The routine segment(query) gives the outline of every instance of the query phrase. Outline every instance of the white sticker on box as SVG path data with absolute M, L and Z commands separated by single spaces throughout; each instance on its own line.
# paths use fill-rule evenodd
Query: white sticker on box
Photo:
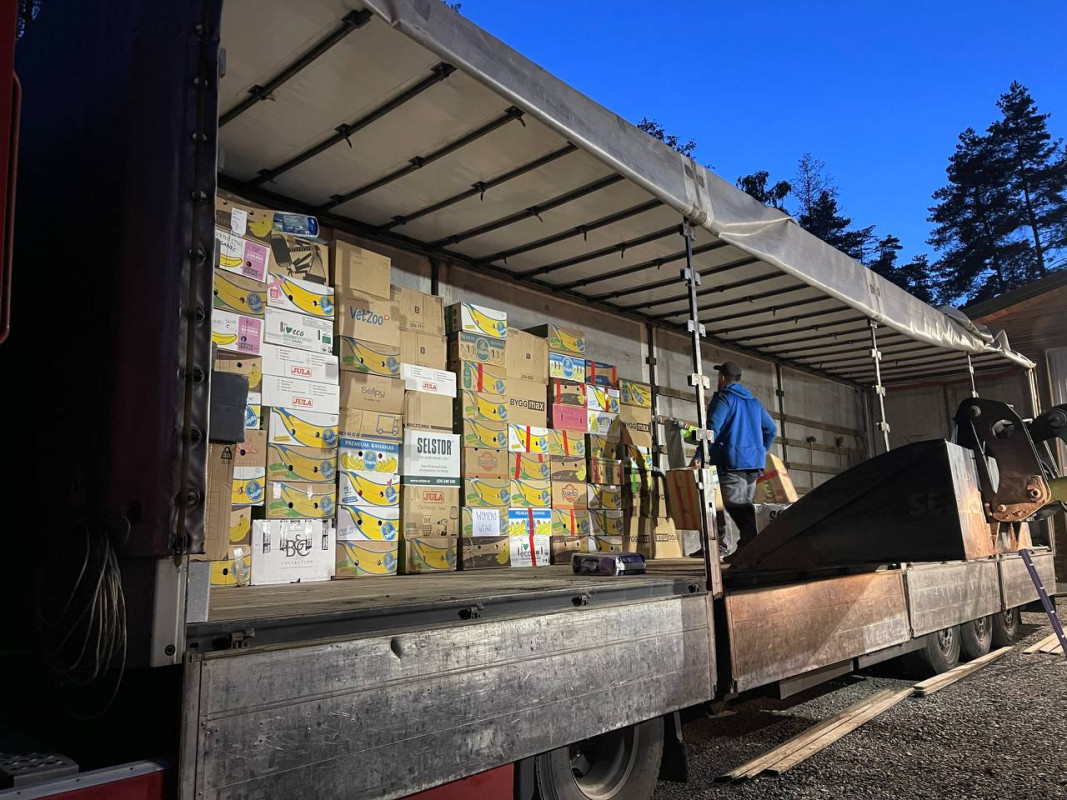
M 273 486 L 273 495 L 274 499 L 281 499 L 282 495 L 282 485 L 276 482 Z
M 244 255 L 244 241 L 241 236 L 216 229 L 216 237 L 219 241 L 222 256 L 243 261 Z
M 240 236 L 244 236 L 247 230 L 247 211 L 243 209 L 233 208 L 231 211 L 231 230 L 236 234 Z
M 470 508 L 472 523 L 472 532 L 474 537 L 485 536 L 500 536 L 500 517 L 499 510 L 494 508 Z

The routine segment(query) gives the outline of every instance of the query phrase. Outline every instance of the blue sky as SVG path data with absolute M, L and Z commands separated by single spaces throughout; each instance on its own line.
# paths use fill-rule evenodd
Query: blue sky
M 876 234 L 894 233 L 903 241 L 905 257 L 928 251 L 926 215 L 932 191 L 945 182 L 945 168 L 959 133 L 968 126 L 983 130 L 996 116 L 995 100 L 1016 79 L 1029 88 L 1043 111 L 1053 113 L 1049 127 L 1055 136 L 1067 136 L 1067 1 L 1035 0 L 1019 4 L 978 0 L 877 1 L 767 0 L 763 2 L 637 2 L 633 0 L 463 0 L 461 13 L 581 91 L 633 122 L 650 115 L 679 137 L 698 141 L 697 159 L 728 180 L 764 168 L 776 179 L 792 177 L 798 156 L 809 151 L 824 162 L 840 189 L 840 204 L 857 225 L 877 224 Z

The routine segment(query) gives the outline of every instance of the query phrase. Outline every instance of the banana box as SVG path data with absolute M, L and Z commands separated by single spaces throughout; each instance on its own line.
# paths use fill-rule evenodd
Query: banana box
M 551 505 L 552 509 L 582 510 L 587 508 L 587 484 L 575 481 L 551 481 Z
M 586 384 L 608 388 L 617 389 L 618 385 L 617 369 L 616 365 L 586 359 Z
M 555 481 L 575 481 L 584 483 L 587 479 L 588 471 L 586 459 L 577 457 L 552 456 L 550 460 L 550 480 Z
M 211 316 L 212 341 L 219 350 L 254 356 L 259 354 L 264 338 L 264 318 L 242 315 L 213 308 Z
M 305 315 L 268 306 L 264 313 L 263 328 L 263 339 L 266 343 L 316 352 L 332 354 L 334 349 L 334 324 L 333 320 Z
M 268 443 L 295 445 L 329 449 L 337 447 L 338 441 L 338 428 L 339 416 L 335 414 L 326 414 L 310 412 L 299 409 L 278 408 L 270 408 L 268 423 Z
M 344 579 L 368 576 L 391 576 L 397 574 L 399 541 L 336 541 L 335 578 Z
M 279 233 L 275 229 L 270 239 L 270 259 L 267 266 L 269 273 L 325 285 L 329 283 L 328 268 L 328 254 L 326 246 L 306 238 Z
M 453 398 L 457 396 L 456 377 L 454 372 L 441 369 L 436 369 L 410 364 L 402 364 L 399 373 L 407 391 L 411 391 L 441 395 Z
M 460 489 L 453 487 L 425 486 L 409 486 L 401 486 L 401 504 L 402 536 L 430 536 L 457 535 L 459 523 Z
M 442 370 L 446 368 L 447 360 L 447 340 L 442 336 L 423 333 L 404 329 L 402 325 L 400 333 L 400 363 L 414 365 L 433 369 Z
M 620 403 L 624 405 L 637 407 L 651 409 L 651 388 L 650 384 L 623 379 L 619 380 Z
M 513 453 L 509 452 L 505 454 L 508 460 L 507 472 L 513 480 L 537 480 L 542 481 L 551 479 L 552 469 L 552 460 L 550 456 L 537 453 Z
M 264 208 L 249 205 L 218 193 L 215 200 L 215 225 L 225 231 L 247 238 L 268 246 L 274 230 L 274 211 Z
M 223 269 L 215 269 L 213 276 L 213 309 L 251 316 L 259 317 L 263 315 L 267 300 L 266 287 L 260 281 Z
M 337 485 L 333 483 L 320 483 L 280 481 L 267 483 L 267 496 L 265 513 L 267 520 L 290 519 L 326 519 L 335 516 L 337 503 Z
M 622 460 L 595 458 L 591 457 L 588 462 L 589 470 L 589 482 L 595 484 L 602 484 L 621 485 L 623 478 Z
M 635 469 L 649 471 L 653 470 L 655 463 L 655 459 L 650 448 L 633 445 L 625 445 L 624 450 L 625 457 L 623 460 L 623 465 L 624 469 Z
M 549 454 L 553 456 L 574 457 L 585 457 L 586 451 L 585 434 L 563 430 L 550 430 Z
M 589 552 L 624 552 L 626 549 L 626 537 L 622 534 L 618 535 L 594 535 L 589 538 Z
M 398 539 L 400 531 L 400 506 L 390 506 L 364 507 L 339 504 L 338 511 L 336 534 L 338 541 L 362 540 L 393 541 Z
M 340 472 L 374 472 L 390 474 L 399 472 L 401 446 L 400 442 L 358 437 L 341 437 L 338 458 L 338 467 Z
M 623 499 L 623 490 L 621 485 L 588 484 L 587 499 L 587 506 L 591 509 L 598 509 L 617 510 L 622 509 Z
M 340 336 L 338 340 L 340 357 L 339 361 L 341 369 L 387 377 L 400 377 L 400 347 L 396 347 L 361 341 L 352 337 Z
M 457 565 L 460 570 L 496 569 L 510 567 L 510 537 L 506 535 L 499 536 L 461 537 L 458 543 Z
M 228 539 L 230 546 L 250 544 L 251 528 L 251 506 L 231 508 Z
M 522 537 L 513 536 L 509 538 L 511 568 L 524 568 L 546 566 L 551 564 L 551 535 L 531 535 Z
M 568 405 L 552 405 L 551 410 L 551 421 L 553 429 L 560 431 L 568 431 L 582 439 L 587 431 L 587 412 L 584 408 Z
M 266 279 L 271 251 L 264 243 L 252 241 L 232 232 L 219 228 L 215 228 L 215 240 L 218 246 L 218 268 L 258 282 L 261 286 Z
M 555 405 L 562 405 L 575 406 L 583 409 L 587 408 L 587 384 L 556 378 L 551 378 L 549 384 L 548 399 Z
M 586 438 L 588 457 L 593 458 L 616 459 L 621 446 L 618 438 L 614 436 L 608 436 L 596 434 L 589 434 Z
M 509 378 L 539 383 L 543 385 L 547 383 L 548 346 L 545 339 L 510 327 L 507 334 L 506 356 L 506 370 Z
M 593 536 L 622 536 L 625 531 L 624 513 L 620 510 L 598 510 L 590 509 L 590 523 Z
M 510 508 L 508 512 L 508 536 L 523 538 L 531 536 L 550 536 L 552 527 L 552 509 L 524 508 Z
M 337 385 L 265 374 L 262 380 L 262 402 L 269 407 L 279 407 L 299 409 L 318 414 L 337 415 L 340 409 L 340 391 Z
M 339 377 L 337 356 L 329 354 L 269 344 L 264 344 L 261 351 L 261 370 L 263 374 L 294 379 L 310 381 L 337 385 Z
M 585 509 L 566 509 L 552 508 L 552 536 L 585 537 L 591 535 L 592 530 L 589 511 Z
M 510 508 L 551 508 L 553 496 L 551 481 L 545 480 L 510 480 Z
M 251 534 L 249 529 L 249 542 L 239 546 L 231 546 L 228 550 L 227 558 L 209 562 L 209 582 L 211 587 L 240 586 L 249 585 L 251 574 L 251 553 L 250 540 Z
M 341 504 L 362 507 L 379 507 L 396 506 L 400 501 L 399 482 L 399 475 L 395 473 L 387 473 L 356 471 L 339 473 L 338 492 L 338 499 Z
M 253 523 L 251 585 L 305 582 L 328 580 L 334 575 L 336 548 L 334 528 L 323 519 L 278 519 L 258 520 Z
M 553 378 L 584 383 L 585 377 L 585 359 L 571 354 L 563 353 L 550 350 L 549 355 L 548 369 L 549 379 Z
M 235 467 L 232 487 L 231 506 L 264 506 L 265 499 L 266 471 L 265 467 Z
M 460 419 L 484 422 L 508 422 L 509 399 L 502 395 L 487 393 L 481 393 L 465 390 L 457 397 L 457 415 Z
M 378 439 L 385 439 L 397 441 L 402 437 L 403 427 L 403 419 L 401 415 L 397 414 L 359 409 L 342 408 L 339 417 L 337 432 L 340 438 L 359 439 L 368 437 Z
M 466 507 L 461 510 L 460 527 L 460 532 L 463 537 L 488 538 L 508 535 L 508 508 L 472 508 Z
M 587 397 L 587 408 L 591 411 L 596 411 L 605 412 L 609 414 L 618 414 L 620 402 L 620 390 L 607 387 L 585 384 L 588 386 Z
M 330 320 L 334 319 L 334 288 L 327 286 L 296 278 L 271 273 L 268 277 L 266 297 L 267 306 L 293 312 Z
M 456 570 L 458 537 L 454 536 L 405 537 L 399 541 L 399 571 L 403 574 L 418 574 L 434 572 L 447 572 Z
M 341 240 L 334 240 L 329 244 L 330 266 L 330 285 L 337 287 L 357 289 L 370 295 L 386 299 L 390 299 L 391 258 Z
M 449 346 L 448 357 L 451 362 L 462 362 L 466 361 L 480 363 L 500 369 L 506 369 L 505 350 L 505 340 L 471 332 L 460 332 L 452 334 L 449 338 Z
M 450 433 L 441 433 L 410 429 L 405 431 L 401 459 L 401 480 L 402 484 L 442 486 L 459 486 L 461 473 L 459 435 Z
M 505 339 L 507 335 L 507 313 L 466 302 L 462 302 L 448 306 L 445 310 L 446 331 L 450 334 L 465 332 L 482 335 L 499 339 Z
M 554 323 L 549 323 L 526 330 L 532 334 L 547 339 L 548 350 L 582 357 L 583 363 L 586 350 L 586 342 L 584 332 L 579 329 L 561 326 Z
M 506 423 L 486 422 L 471 420 L 462 420 L 461 432 L 463 448 L 507 449 L 509 444 L 509 430 L 510 426 Z
M 216 354 L 213 370 L 217 372 L 222 372 L 243 375 L 248 379 L 250 393 L 260 391 L 263 371 L 263 361 L 262 356 L 247 356 L 235 353 L 220 352 Z M 260 353 L 264 352 L 267 346 L 263 346 Z
M 234 468 L 250 467 L 265 468 L 268 456 L 267 436 L 265 431 L 246 431 L 245 440 L 235 445 Z
M 553 534 L 550 539 L 551 565 L 571 565 L 572 553 L 588 553 L 588 535 L 559 535 Z
M 588 410 L 586 420 L 588 433 L 600 436 L 611 436 L 618 431 L 618 414 L 615 414 L 597 410 Z
M 392 286 L 390 292 L 390 298 L 398 303 L 401 329 L 437 337 L 445 337 L 443 301 L 440 297 L 404 287 Z
M 552 454 L 555 433 L 547 428 L 509 424 L 507 427 L 508 431 L 508 449 L 512 452 L 519 452 L 544 454 L 548 455 Z
M 508 381 L 505 369 L 474 361 L 460 361 L 451 363 L 449 368 L 455 372 L 457 376 L 460 390 L 467 390 L 504 395 L 508 394 Z
M 509 477 L 509 456 L 514 455 L 505 450 L 476 447 L 472 448 L 464 447 L 461 451 L 461 477 L 466 478 L 479 478 L 502 479 Z
M 337 451 L 332 449 L 276 444 L 270 444 L 267 449 L 267 478 L 272 481 L 298 481 L 317 482 L 334 481 L 337 475 L 338 455 Z
M 506 508 L 510 506 L 511 496 L 511 481 L 506 479 L 470 478 L 463 481 L 463 491 L 464 505 L 472 507 Z
M 246 408 L 245 419 L 245 426 L 247 430 L 257 430 L 262 428 L 262 417 L 263 413 L 262 400 L 262 395 L 258 392 L 249 392 Z

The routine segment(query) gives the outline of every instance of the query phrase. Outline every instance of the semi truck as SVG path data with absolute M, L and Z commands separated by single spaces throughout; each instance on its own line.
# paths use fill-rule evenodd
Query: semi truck
M 9 338 L 3 345 L 13 489 L 8 495 L 8 623 L 9 726 L 25 746 L 9 781 L 21 797 L 337 798 L 460 797 L 649 798 L 658 777 L 686 777 L 679 711 L 761 690 L 787 695 L 881 661 L 909 655 L 936 672 L 1015 638 L 1021 606 L 1038 597 L 1019 552 L 1026 548 L 1050 585 L 1052 554 L 1025 524 L 1057 509 L 1050 487 L 1056 473 L 1039 452 L 1060 419 L 984 398 L 983 374 L 1029 373 L 1034 364 L 989 332 L 928 307 L 547 73 L 448 7 L 428 0 L 192 0 L 124 3 L 43 4 L 15 50 L 23 92 Z M 208 419 L 212 387 L 210 319 L 216 195 L 223 190 L 269 208 L 306 214 L 392 258 L 394 284 L 503 309 L 522 328 L 553 320 L 585 329 L 590 353 L 652 387 L 659 469 L 682 466 L 666 446 L 677 419 L 705 420 L 708 362 L 731 357 L 779 423 L 778 450 L 805 495 L 723 569 L 715 557 L 716 526 L 702 515 L 703 558 L 649 562 L 645 576 L 576 575 L 566 566 L 255 587 L 209 588 L 203 562 Z M 956 437 L 888 449 L 887 386 L 968 374 L 972 391 L 955 412 Z

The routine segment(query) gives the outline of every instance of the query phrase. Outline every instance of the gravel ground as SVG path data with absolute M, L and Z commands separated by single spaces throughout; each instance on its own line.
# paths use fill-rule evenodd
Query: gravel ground
M 1024 648 L 1052 632 L 1044 614 L 1023 613 L 1022 638 L 1015 651 L 946 689 L 925 698 L 908 698 L 781 776 L 763 776 L 739 785 L 715 783 L 716 777 L 763 753 L 819 721 L 880 690 L 903 688 L 915 683 L 891 664 L 834 681 L 784 701 L 755 698 L 731 707 L 737 714 L 716 718 L 692 716 L 683 725 L 690 756 L 690 781 L 687 785 L 660 782 L 655 800 L 711 798 L 895 798 L 1067 798 L 1067 665 L 1062 656 L 1021 654 Z M 1060 618 L 1067 616 L 1067 601 L 1059 600 Z

